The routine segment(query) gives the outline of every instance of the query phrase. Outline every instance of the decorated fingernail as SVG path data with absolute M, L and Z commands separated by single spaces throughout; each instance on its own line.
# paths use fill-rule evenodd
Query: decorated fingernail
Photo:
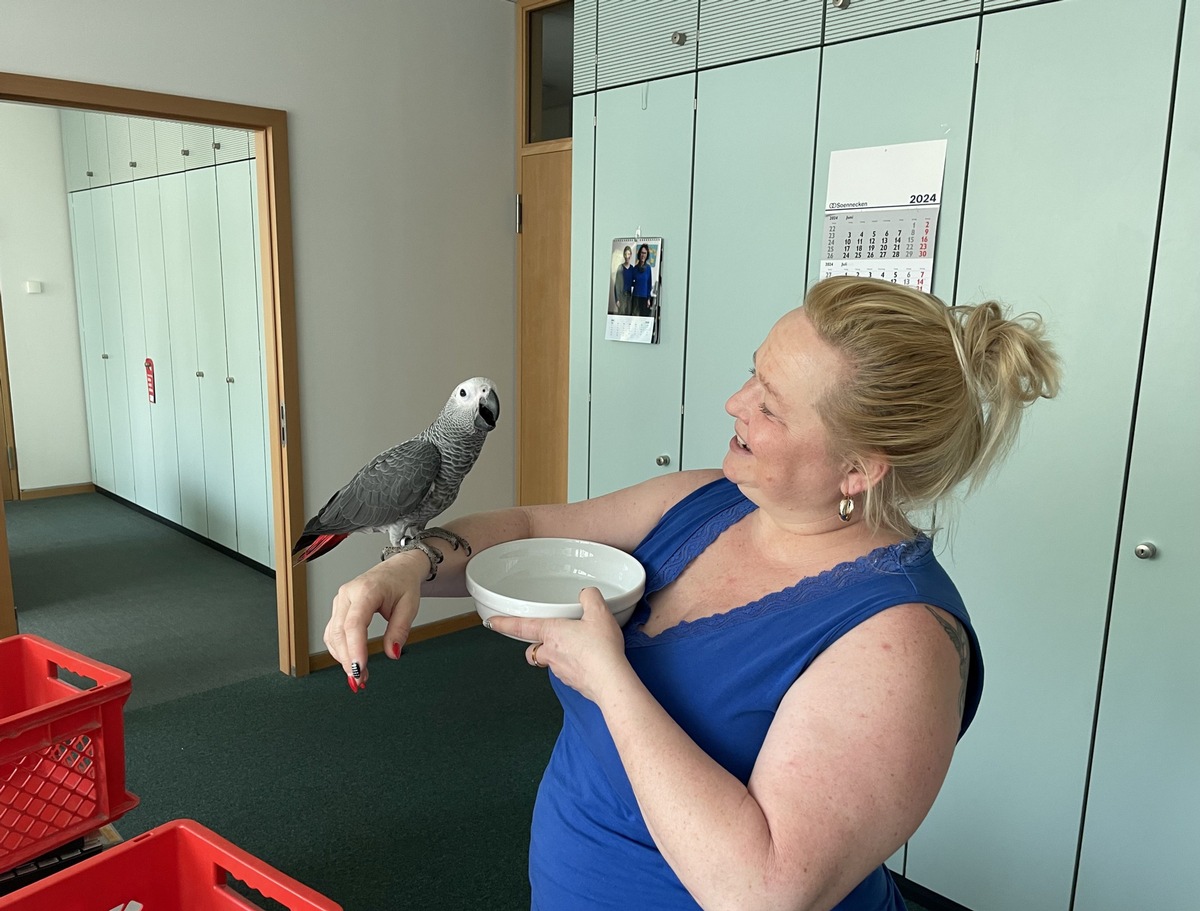
M 351 662 L 351 676 L 357 681 L 361 676 L 361 668 L 359 662 Z
M 352 691 L 353 692 L 358 693 L 359 685 L 356 680 L 352 677 L 347 677 L 348 684 Z
M 391 649 L 394 657 L 399 658 L 401 653 L 401 648 L 399 643 L 393 643 Z

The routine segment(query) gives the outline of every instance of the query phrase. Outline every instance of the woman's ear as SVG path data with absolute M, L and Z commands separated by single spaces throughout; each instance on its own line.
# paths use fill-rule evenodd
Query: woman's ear
M 844 482 L 844 492 L 847 496 L 854 497 L 877 485 L 890 470 L 890 464 L 884 457 L 876 455 L 860 459 L 848 469 Z

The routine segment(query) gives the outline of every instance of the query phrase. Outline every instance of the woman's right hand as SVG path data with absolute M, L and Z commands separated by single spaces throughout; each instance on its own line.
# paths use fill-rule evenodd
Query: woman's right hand
M 384 655 L 394 659 L 399 657 L 419 608 L 422 583 L 429 571 L 428 561 L 420 551 L 413 550 L 400 553 L 376 565 L 340 587 L 332 603 L 332 615 L 325 629 L 324 641 L 330 653 L 342 666 L 352 690 L 356 691 L 366 685 L 368 677 L 368 656 L 367 631 L 376 613 L 388 621 L 383 639 Z M 352 666 L 357 663 L 360 676 L 355 680 Z

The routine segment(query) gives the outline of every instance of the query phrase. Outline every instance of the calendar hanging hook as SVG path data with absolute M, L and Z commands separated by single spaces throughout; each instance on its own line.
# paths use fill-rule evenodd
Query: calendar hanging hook
M 640 224 L 635 231 L 634 236 L 635 241 L 640 242 L 642 237 L 640 229 Z
M 643 84 L 641 108 L 644 112 L 648 109 L 648 105 L 649 83 L 647 82 Z

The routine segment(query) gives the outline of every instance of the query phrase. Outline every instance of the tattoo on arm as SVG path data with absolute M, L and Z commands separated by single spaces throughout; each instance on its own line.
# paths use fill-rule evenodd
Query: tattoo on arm
M 959 712 L 961 718 L 965 708 L 965 702 L 968 678 L 970 653 L 969 641 L 964 628 L 958 620 L 952 617 L 948 620 L 942 613 L 928 605 L 924 605 L 930 613 L 942 627 L 952 642 L 959 656 L 960 679 Z

